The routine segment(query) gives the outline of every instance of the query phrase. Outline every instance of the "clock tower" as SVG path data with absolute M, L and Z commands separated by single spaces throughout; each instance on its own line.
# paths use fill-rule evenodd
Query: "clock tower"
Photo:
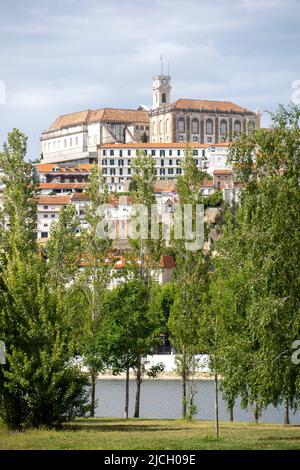
M 153 99 L 153 104 L 152 109 L 157 109 L 157 108 L 166 106 L 170 104 L 170 95 L 171 87 L 170 83 L 171 77 L 168 75 L 158 75 L 154 77 L 153 77 L 152 81 Z

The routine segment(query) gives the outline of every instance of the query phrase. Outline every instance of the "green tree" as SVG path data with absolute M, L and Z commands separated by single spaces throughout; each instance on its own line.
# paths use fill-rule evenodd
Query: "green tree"
M 91 399 L 90 416 L 94 416 L 96 403 L 95 398 L 95 387 L 97 374 L 101 371 L 103 364 L 101 358 L 97 355 L 95 346 L 96 336 L 100 328 L 103 317 L 103 299 L 109 284 L 112 266 L 107 262 L 112 246 L 112 241 L 108 238 L 100 238 L 98 228 L 103 221 L 104 215 L 100 210 L 101 206 L 107 204 L 109 200 L 108 190 L 104 180 L 101 167 L 93 164 L 87 188 L 87 193 L 89 198 L 89 202 L 86 207 L 86 218 L 87 228 L 81 232 L 82 250 L 82 260 L 84 272 L 79 281 L 78 285 L 83 295 L 85 300 L 87 320 L 84 339 L 86 343 L 85 356 L 86 364 L 89 370 L 91 379 Z
M 104 306 L 105 314 L 99 331 L 97 337 L 98 353 L 106 366 L 111 368 L 114 374 L 126 371 L 125 402 L 124 414 L 128 419 L 129 407 L 129 368 L 141 370 L 141 359 L 152 352 L 153 346 L 158 342 L 161 329 L 161 320 L 156 312 L 149 310 L 149 291 L 147 286 L 140 278 L 134 278 L 123 283 L 111 291 L 107 292 L 104 301 Z
M 245 186 L 234 220 L 229 216 L 220 245 L 214 278 L 212 299 L 219 311 L 223 334 L 219 345 L 220 369 L 223 379 L 222 388 L 230 401 L 241 395 L 243 407 L 254 406 L 257 415 L 269 404 L 286 403 L 286 422 L 288 422 L 288 407 L 295 409 L 299 406 L 299 368 L 291 361 L 293 341 L 299 337 L 299 291 L 300 229 L 299 206 L 300 199 L 299 182 L 300 150 L 299 109 L 293 105 L 284 109 L 281 105 L 272 116 L 272 127 L 267 130 L 260 130 L 233 142 L 230 152 L 230 161 L 233 165 L 238 178 Z

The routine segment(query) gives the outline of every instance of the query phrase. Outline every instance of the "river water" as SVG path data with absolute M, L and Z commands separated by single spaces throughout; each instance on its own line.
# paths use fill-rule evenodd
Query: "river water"
M 150 418 L 173 419 L 181 417 L 181 381 L 176 379 L 148 379 L 143 381 L 141 389 L 141 395 L 140 418 Z M 124 417 L 125 379 L 99 379 L 96 384 L 96 396 L 98 401 L 96 412 L 97 417 Z M 210 380 L 196 380 L 195 383 L 197 392 L 195 398 L 195 402 L 197 409 L 196 419 L 210 420 L 214 418 L 214 382 Z M 260 422 L 279 423 L 283 423 L 284 415 L 284 407 L 276 408 L 270 406 L 263 412 Z M 253 411 L 242 410 L 237 402 L 234 409 L 234 421 L 253 421 Z M 130 399 L 129 414 L 132 418 L 134 410 L 135 390 L 136 385 L 134 380 L 130 380 Z M 226 408 L 226 404 L 220 396 L 220 420 L 229 420 L 229 414 Z M 294 414 L 290 411 L 290 419 L 292 424 L 300 424 L 300 412 Z

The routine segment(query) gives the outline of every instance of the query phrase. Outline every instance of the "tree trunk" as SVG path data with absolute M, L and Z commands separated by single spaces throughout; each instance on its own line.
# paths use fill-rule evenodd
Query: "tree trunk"
M 136 372 L 136 390 L 135 405 L 134 418 L 139 418 L 140 410 L 140 403 L 141 385 L 141 364 L 140 362 Z
M 233 404 L 229 406 L 230 421 L 233 422 L 234 420 L 234 406 Z
M 219 410 L 218 393 L 218 376 L 219 375 L 215 374 L 215 433 L 217 438 L 219 438 Z
M 290 424 L 289 411 L 289 403 L 287 398 L 285 405 L 285 414 L 284 423 L 285 425 L 289 425 Z
M 185 352 L 183 352 L 182 359 L 182 418 L 185 419 L 187 414 L 187 378 L 186 361 L 186 357 Z
M 257 404 L 255 404 L 254 415 L 255 419 L 255 423 L 258 424 L 259 418 L 259 409 Z
M 96 374 L 94 370 L 92 370 L 91 373 L 91 398 L 90 413 L 90 417 L 94 417 L 95 415 L 95 396 L 96 378 Z
M 124 415 L 126 419 L 128 419 L 129 411 L 129 367 L 127 367 L 126 371 L 126 375 L 125 400 L 125 404 Z

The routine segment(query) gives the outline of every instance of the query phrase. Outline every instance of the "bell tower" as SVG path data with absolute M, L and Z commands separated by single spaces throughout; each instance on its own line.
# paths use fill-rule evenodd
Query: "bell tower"
M 171 76 L 162 74 L 155 76 L 152 80 L 153 102 L 152 109 L 156 109 L 160 107 L 166 106 L 170 104 L 170 100 L 171 84 L 170 86 Z

